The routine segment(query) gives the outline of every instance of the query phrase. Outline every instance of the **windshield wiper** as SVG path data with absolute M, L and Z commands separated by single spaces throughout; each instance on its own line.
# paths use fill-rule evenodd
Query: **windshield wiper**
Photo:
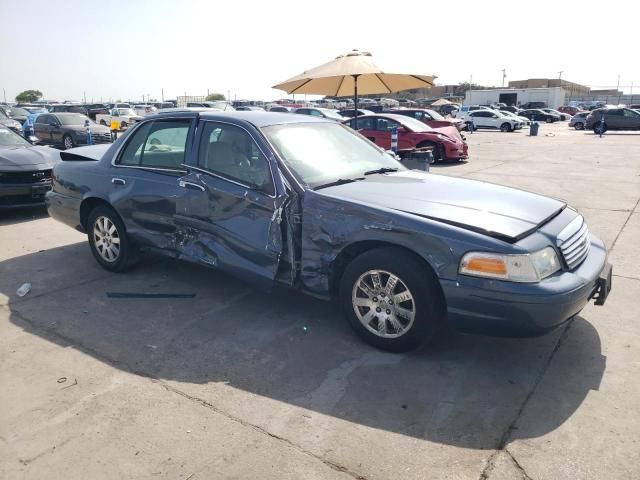
M 329 183 L 319 185 L 315 187 L 314 186 L 314 190 L 318 190 L 324 188 L 341 185 L 349 183 L 352 183 L 357 181 L 364 180 L 364 177 L 358 177 L 356 178 L 341 178 Z
M 382 168 L 371 170 L 364 172 L 364 175 L 379 174 L 394 172 L 398 171 L 398 168 L 396 168 L 382 167 Z

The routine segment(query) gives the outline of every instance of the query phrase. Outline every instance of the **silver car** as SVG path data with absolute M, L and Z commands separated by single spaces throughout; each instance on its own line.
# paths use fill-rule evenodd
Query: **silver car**
M 577 130 L 583 130 L 585 129 L 586 119 L 590 112 L 586 111 L 588 112 L 579 112 L 574 115 L 569 122 L 569 127 L 573 127 Z

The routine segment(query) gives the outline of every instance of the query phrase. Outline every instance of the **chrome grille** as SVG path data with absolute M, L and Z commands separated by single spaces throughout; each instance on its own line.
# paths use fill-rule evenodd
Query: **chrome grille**
M 558 236 L 559 245 L 563 258 L 569 269 L 573 269 L 583 262 L 589 252 L 590 245 L 589 230 L 582 216 L 579 216 L 563 229 Z

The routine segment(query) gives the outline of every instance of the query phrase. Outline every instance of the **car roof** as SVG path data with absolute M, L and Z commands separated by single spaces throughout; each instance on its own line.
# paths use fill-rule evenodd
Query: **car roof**
M 182 113 L 194 113 L 198 114 L 199 118 L 222 121 L 237 120 L 243 121 L 254 125 L 259 128 L 274 125 L 300 123 L 329 123 L 334 124 L 334 121 L 323 118 L 292 113 L 257 111 L 225 111 L 212 109 L 196 108 L 186 108 L 182 109 L 169 109 L 159 111 L 145 118 L 155 118 L 178 117 Z
M 68 117 L 80 115 L 84 116 L 85 115 L 79 112 L 48 112 L 47 114 L 55 116 L 66 117 Z

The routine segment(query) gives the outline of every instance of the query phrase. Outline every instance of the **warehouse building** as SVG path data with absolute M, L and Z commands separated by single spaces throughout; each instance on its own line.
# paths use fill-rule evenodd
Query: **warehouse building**
M 566 91 L 561 87 L 551 87 L 549 88 L 502 88 L 479 90 L 470 90 L 466 92 L 464 105 L 491 105 L 499 102 L 509 105 L 520 106 L 530 102 L 544 102 L 549 108 L 557 108 L 565 103 Z

